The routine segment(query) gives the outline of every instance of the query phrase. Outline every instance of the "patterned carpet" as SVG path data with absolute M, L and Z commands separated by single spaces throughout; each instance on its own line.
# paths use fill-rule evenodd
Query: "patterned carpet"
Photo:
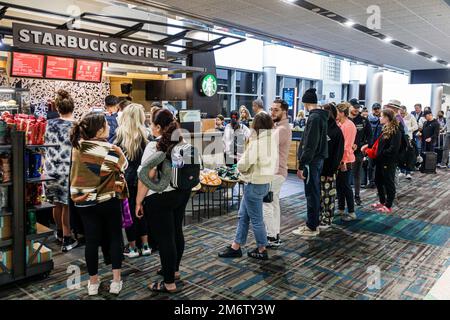
M 282 238 L 285 244 L 277 250 L 270 250 L 270 260 L 261 262 L 245 257 L 239 259 L 225 260 L 217 258 L 217 252 L 231 242 L 236 226 L 236 212 L 213 218 L 200 223 L 189 225 L 185 227 L 186 247 L 181 269 L 185 290 L 177 295 L 156 295 L 147 289 L 148 282 L 160 279 L 156 274 L 159 264 L 159 257 L 155 255 L 125 261 L 123 273 L 125 284 L 122 293 L 116 298 L 107 293 L 107 282 L 112 278 L 110 270 L 101 263 L 100 270 L 104 287 L 97 299 L 231 299 L 235 300 L 256 299 L 424 299 L 428 292 L 450 264 L 450 172 L 441 172 L 437 175 L 423 175 L 416 172 L 413 181 L 400 181 L 397 204 L 394 215 L 378 214 L 367 208 L 376 198 L 374 190 L 365 190 L 362 194 L 364 204 L 357 213 L 359 219 L 348 224 L 337 218 L 335 226 L 313 240 L 303 240 L 289 233 L 305 219 L 305 200 L 302 194 L 292 195 L 282 199 Z M 0 288 L 0 299 L 90 299 L 86 293 L 87 274 L 83 257 L 83 248 L 78 248 L 67 254 L 55 253 L 55 269 L 47 279 L 12 285 Z M 82 288 L 71 290 L 66 288 L 67 268 L 70 264 L 80 266 L 82 274 Z M 373 277 L 370 271 L 374 266 L 380 269 L 380 286 L 376 288 L 367 285 Z M 254 247 L 253 241 L 245 249 Z

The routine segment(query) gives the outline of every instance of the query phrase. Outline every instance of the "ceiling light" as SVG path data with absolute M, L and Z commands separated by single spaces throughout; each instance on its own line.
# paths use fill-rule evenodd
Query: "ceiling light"
M 436 57 L 432 57 L 431 60 L 435 62 L 436 61 L 439 59 Z
M 450 63 L 449 64 L 448 62 L 447 67 L 450 68 Z
M 346 21 L 344 24 L 345 26 L 350 27 L 354 26 L 355 24 L 355 22 L 348 20 L 350 21 Z
M 409 51 L 414 54 L 415 54 L 419 52 L 419 50 L 415 48 L 414 48 Z
M 388 43 L 389 43 L 394 40 L 390 37 L 388 36 L 387 36 L 382 40 Z

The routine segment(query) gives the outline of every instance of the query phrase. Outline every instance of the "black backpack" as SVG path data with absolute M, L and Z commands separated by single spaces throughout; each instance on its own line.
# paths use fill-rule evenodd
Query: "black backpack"
M 200 162 L 198 154 L 198 150 L 190 144 L 184 143 L 179 143 L 171 150 L 172 169 L 171 186 L 177 190 L 188 191 L 195 187 L 199 184 L 200 180 Z

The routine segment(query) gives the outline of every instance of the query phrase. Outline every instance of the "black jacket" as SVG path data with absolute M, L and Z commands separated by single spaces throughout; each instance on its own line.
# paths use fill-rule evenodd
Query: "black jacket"
M 431 138 L 432 139 L 431 143 L 433 144 L 437 144 L 439 135 L 440 127 L 440 126 L 439 122 L 435 119 L 431 120 L 433 121 L 426 121 L 423 126 L 422 133 L 422 139 L 424 143 L 427 138 Z
M 344 150 L 344 138 L 343 134 L 341 130 L 338 126 L 335 120 L 329 119 L 328 124 L 328 152 L 329 156 L 324 162 L 322 171 L 321 176 L 332 177 L 337 171 L 343 156 Z
M 372 135 L 373 135 L 370 121 L 359 114 L 359 115 L 354 118 L 350 118 L 350 119 L 355 125 L 357 129 L 357 132 L 354 143 L 357 145 L 357 149 L 355 151 L 355 155 L 358 156 L 362 156 L 361 147 L 367 144 L 373 143 L 372 142 Z
M 305 129 L 301 148 L 298 151 L 298 158 L 300 162 L 299 169 L 303 170 L 304 166 L 308 165 L 314 161 L 328 158 L 327 125 L 329 115 L 327 111 L 319 109 L 314 109 L 309 114 Z
M 387 139 L 382 136 L 380 137 L 377 153 L 376 163 L 383 164 L 398 163 L 399 159 L 399 154 L 401 146 L 402 137 L 402 133 L 400 127 L 394 135 Z

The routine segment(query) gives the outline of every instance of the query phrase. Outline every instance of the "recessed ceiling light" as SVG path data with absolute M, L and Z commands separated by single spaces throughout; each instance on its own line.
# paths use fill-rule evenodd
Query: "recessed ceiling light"
M 436 61 L 439 59 L 436 57 L 432 57 L 431 59 L 432 61 Z
M 449 64 L 448 62 L 447 67 L 450 68 L 450 63 Z
M 345 26 L 350 27 L 354 26 L 355 24 L 355 22 L 348 20 L 350 21 L 346 21 L 344 24 Z
M 419 52 L 419 50 L 415 48 L 414 48 L 410 50 L 411 53 L 415 53 L 414 54 Z
M 316 12 L 320 12 L 321 10 L 321 8 L 314 8 L 310 11 Z
M 388 43 L 389 43 L 394 40 L 390 37 L 388 36 L 387 36 L 382 40 Z

